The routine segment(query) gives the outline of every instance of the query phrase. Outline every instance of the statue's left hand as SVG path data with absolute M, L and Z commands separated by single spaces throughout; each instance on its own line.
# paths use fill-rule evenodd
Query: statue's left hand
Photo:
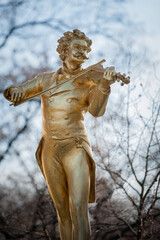
M 104 84 L 105 82 L 106 87 L 108 87 L 116 81 L 116 71 L 114 67 L 108 67 L 104 72 L 103 79 L 102 77 L 101 83 Z
M 105 94 L 109 94 L 110 92 L 110 85 L 114 83 L 116 80 L 115 75 L 116 77 L 116 72 L 114 67 L 108 67 L 104 72 L 103 77 L 100 82 L 99 85 L 99 90 Z
M 110 85 L 117 81 L 117 82 L 121 82 L 121 86 L 125 85 L 123 84 L 128 84 L 130 81 L 130 77 L 126 77 L 126 76 L 124 73 L 123 75 L 120 73 L 116 73 L 116 71 L 114 67 L 110 67 L 106 68 L 104 72 L 103 77 L 100 82 L 99 85 L 99 90 L 103 93 L 108 95 L 110 92 Z
M 106 69 L 104 73 L 103 78 L 104 79 L 102 79 L 100 84 L 104 84 L 103 85 L 105 84 L 106 87 L 108 87 L 112 84 L 117 81 L 117 82 L 121 82 L 121 86 L 125 85 L 123 84 L 128 84 L 130 81 L 130 77 L 128 77 L 130 76 L 126 77 L 126 74 L 122 74 L 119 72 L 117 73 L 114 67 L 110 67 L 106 68 Z

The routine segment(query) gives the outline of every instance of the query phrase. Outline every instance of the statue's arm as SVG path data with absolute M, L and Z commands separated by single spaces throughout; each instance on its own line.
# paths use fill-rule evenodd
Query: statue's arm
M 106 70 L 104 73 L 103 78 L 98 82 L 100 83 L 96 84 L 93 83 L 89 90 L 88 99 L 88 110 L 93 116 L 98 117 L 102 116 L 105 112 L 106 107 L 111 91 L 110 85 L 114 83 L 115 81 L 115 68 L 111 67 L 112 68 L 106 68 Z
M 3 94 L 6 99 L 12 102 L 17 101 L 21 100 L 19 99 L 24 99 L 37 93 L 41 91 L 42 91 L 43 87 L 43 80 L 44 74 L 39 74 L 41 75 L 38 75 L 33 79 L 21 85 L 17 86 L 16 85 L 10 86 L 4 90 Z
M 96 85 L 94 83 L 90 89 L 88 96 L 88 110 L 93 116 L 98 117 L 102 116 L 105 112 L 106 106 L 108 101 L 109 95 L 111 91 L 109 86 L 108 86 L 104 89 L 100 88 L 99 85 Z

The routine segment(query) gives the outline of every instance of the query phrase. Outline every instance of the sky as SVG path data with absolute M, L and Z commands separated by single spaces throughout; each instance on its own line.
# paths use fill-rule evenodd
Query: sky
M 158 0 L 134 0 L 132 1 L 127 1 L 124 5 L 127 10 L 128 13 L 133 21 L 138 22 L 142 25 L 146 32 L 145 37 L 145 39 L 142 38 L 141 40 L 146 41 L 148 45 L 149 48 L 153 50 L 153 54 L 154 54 L 158 57 L 160 54 L 160 1 Z
M 160 49 L 159 45 L 160 41 L 160 0 L 130 0 L 126 1 L 122 4 L 122 9 L 120 9 L 128 14 L 130 20 L 137 26 L 141 29 L 141 33 L 135 31 L 134 34 L 135 34 L 134 38 L 140 46 L 144 45 L 148 50 L 149 57 L 153 63 L 159 63 L 157 69 L 157 75 L 159 78 L 160 70 Z M 106 43 L 104 37 L 96 36 L 90 36 L 93 37 L 93 49 L 92 60 L 91 64 L 97 62 L 102 59 L 95 53 L 99 52 L 100 48 L 102 49 L 102 53 L 106 53 L 107 61 L 111 64 L 113 61 L 112 56 L 112 52 L 113 44 L 108 42 L 111 45 L 105 46 Z M 63 16 L 63 10 L 60 16 L 64 22 L 71 19 L 70 15 L 72 15 L 74 10 L 74 17 L 77 10 L 70 8 L 69 12 L 70 2 L 65 5 L 68 6 L 67 10 Z M 19 57 L 21 64 L 26 60 L 36 63 L 36 61 L 32 55 L 28 55 L 28 59 L 22 55 Z M 50 41 L 50 45 L 54 41 L 53 46 L 57 45 L 57 37 L 60 37 L 61 33 L 59 32 L 54 35 L 54 33 Z M 0 165 L 0 170 L 4 173 L 5 171 L 8 176 L 10 172 L 6 167 L 4 163 Z M 87 20 L 92 22 L 92 16 L 94 20 L 94 7 L 88 15 L 91 18 Z M 87 14 L 82 12 L 81 15 L 82 19 L 87 22 L 86 18 Z M 117 85 L 113 91 L 113 95 L 112 100 L 117 93 Z M 10 50 L 7 44 L 5 51 L 9 55 Z M 54 51 L 55 56 L 51 59 L 57 59 L 58 57 L 56 51 Z M 10 41 L 8 43 L 11 48 L 14 43 Z M 144 108 L 144 100 L 141 103 L 141 109 Z M 10 165 L 17 168 L 18 165 L 16 165 L 12 162 Z M 6 64 L 3 69 L 4 71 L 10 65 Z M 38 42 L 35 47 L 35 48 L 42 45 Z M 52 51 L 48 50 L 50 56 L 53 55 Z M 145 114 L 146 115 L 149 113 L 146 107 Z M 157 87 L 157 81 L 154 85 L 155 90 Z M 82 3 L 86 4 L 88 2 L 83 0 Z M 49 8 L 46 14 L 51 11 Z M 75 23 L 78 22 L 78 19 L 75 19 Z M 98 1 L 94 1 L 98 6 Z M 103 22 L 104 28 L 105 30 L 105 22 Z M 12 113 L 16 109 L 11 109 Z M 9 110 L 6 106 L 5 111 Z M 125 36 L 123 36 L 123 40 L 125 41 Z M 10 162 L 9 158 L 6 162 Z M 19 113 L 22 108 L 19 108 Z M 85 6 L 81 9 L 85 9 Z M 87 1 L 91 3 L 92 1 Z M 23 17 L 21 21 L 23 22 Z M 7 60 L 9 61 L 9 56 Z M 118 91 L 123 91 L 122 89 Z M 8 105 L 8 102 L 5 103 Z M 74 1 L 71 2 L 74 3 Z M 27 43 L 30 44 L 30 42 Z M 54 63 L 54 61 L 51 62 Z M 134 79 L 131 80 L 134 81 Z
M 126 6 L 126 7 L 131 18 L 136 20 L 142 22 L 148 33 L 148 34 L 152 34 L 152 33 L 156 35 L 160 35 L 160 13 L 159 15 L 160 7 L 160 1 L 158 0 L 135 0 L 131 1 L 127 1 Z

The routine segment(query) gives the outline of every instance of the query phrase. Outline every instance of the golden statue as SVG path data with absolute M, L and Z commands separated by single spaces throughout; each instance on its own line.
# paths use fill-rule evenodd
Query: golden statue
M 6 99 L 12 102 L 12 105 L 16 106 L 37 96 L 41 96 L 42 116 L 43 127 L 42 136 L 36 154 L 37 161 L 44 176 L 51 196 L 55 205 L 57 213 L 61 239 L 64 240 L 90 240 L 90 228 L 88 218 L 88 202 L 94 202 L 95 198 L 95 164 L 92 156 L 90 144 L 88 139 L 83 121 L 86 111 L 90 112 L 93 116 L 98 117 L 104 114 L 110 91 L 110 85 L 116 81 L 122 80 L 121 86 L 125 83 L 129 83 L 129 76 L 127 79 L 124 74 L 116 73 L 113 67 L 104 69 L 101 64 L 104 60 L 84 70 L 81 66 L 87 58 L 87 54 L 91 51 L 90 47 L 92 42 L 84 33 L 76 29 L 71 32 L 65 32 L 63 37 L 58 40 L 58 44 L 57 50 L 63 63 L 62 67 L 57 72 L 43 73 L 37 76 L 32 80 L 25 83 L 19 86 L 11 86 L 4 90 L 4 95 Z

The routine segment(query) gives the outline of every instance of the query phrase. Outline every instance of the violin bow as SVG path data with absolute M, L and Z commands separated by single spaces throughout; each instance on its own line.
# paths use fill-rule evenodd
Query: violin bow
M 45 93 L 51 90 L 59 88 L 59 87 L 67 82 L 72 81 L 81 76 L 85 74 L 89 71 L 96 67 L 97 66 L 105 62 L 106 60 L 104 59 L 102 60 L 97 63 L 92 65 L 85 69 L 81 72 L 76 75 L 68 80 L 64 81 L 65 82 L 60 83 L 57 85 L 53 87 L 51 87 L 38 93 L 26 98 L 19 101 L 13 102 L 11 105 L 10 103 L 10 107 L 12 105 L 17 106 L 27 101 L 34 99 L 35 97 L 39 97 Z

